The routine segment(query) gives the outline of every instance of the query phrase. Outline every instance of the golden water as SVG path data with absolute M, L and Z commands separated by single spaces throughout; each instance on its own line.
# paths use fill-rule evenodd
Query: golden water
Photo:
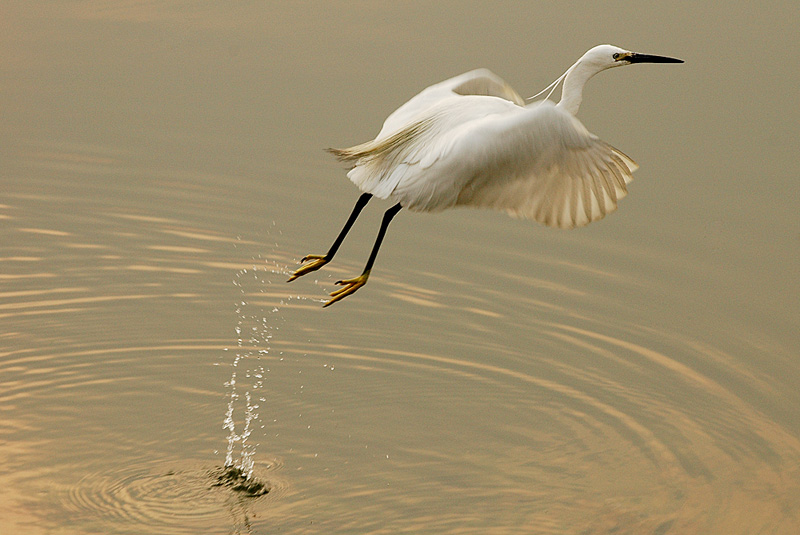
M 56 3 L 41 11 L 15 1 L 2 8 L 0 208 L 0 533 L 649 533 L 792 534 L 800 531 L 800 306 L 800 223 L 797 151 L 798 79 L 789 66 L 798 44 L 790 2 L 765 9 L 685 5 L 603 7 L 465 3 L 255 4 L 248 6 L 107 2 Z M 287 285 L 287 274 L 304 254 L 325 252 L 358 194 L 321 148 L 367 141 L 393 109 L 426 85 L 478 66 L 490 67 L 526 95 L 552 81 L 585 50 L 601 41 L 684 59 L 682 66 L 642 66 L 601 74 L 588 85 L 580 117 L 589 129 L 632 156 L 642 167 L 617 213 L 582 230 L 561 233 L 490 212 L 459 210 L 433 216 L 401 212 L 392 224 L 368 286 L 330 309 L 320 308 L 334 281 L 360 273 L 385 205 L 368 206 L 332 265 Z M 253 499 L 214 484 L 230 443 L 224 424 L 236 354 L 235 434 L 244 431 L 247 392 L 254 407 L 244 452 L 270 493 Z M 241 459 L 241 439 L 230 454 Z

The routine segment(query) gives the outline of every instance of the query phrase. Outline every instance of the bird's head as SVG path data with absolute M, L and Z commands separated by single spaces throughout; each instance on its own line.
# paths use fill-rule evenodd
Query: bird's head
M 605 44 L 596 46 L 589 50 L 560 77 L 544 90 L 549 92 L 545 98 L 546 100 L 559 83 L 563 81 L 562 97 L 558 106 L 575 115 L 579 109 L 582 98 L 583 87 L 589 79 L 598 73 L 610 68 L 638 63 L 683 63 L 683 60 L 669 57 L 644 54 L 629 51 L 612 45 Z
M 588 67 L 594 67 L 598 72 L 609 68 L 638 63 L 683 63 L 683 60 L 664 56 L 660 56 L 633 52 L 611 45 L 606 44 L 596 46 L 586 52 L 578 62 L 584 64 Z

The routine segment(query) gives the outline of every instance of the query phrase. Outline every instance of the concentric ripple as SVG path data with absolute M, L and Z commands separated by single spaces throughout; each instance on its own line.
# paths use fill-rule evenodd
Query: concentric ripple
M 168 528 L 171 533 L 196 533 L 201 526 L 205 532 L 214 532 L 212 526 L 218 525 L 221 532 L 229 532 L 231 519 L 240 528 L 249 524 L 258 507 L 282 494 L 287 488 L 273 473 L 279 463 L 268 465 L 257 463 L 254 475 L 245 486 L 239 478 L 226 474 L 224 467 L 204 466 L 181 466 L 162 463 L 155 465 L 133 465 L 114 472 L 88 474 L 67 495 L 66 508 L 82 517 L 94 519 L 100 525 L 126 526 L 133 531 L 150 532 L 154 530 Z M 230 484 L 219 484 L 223 476 Z

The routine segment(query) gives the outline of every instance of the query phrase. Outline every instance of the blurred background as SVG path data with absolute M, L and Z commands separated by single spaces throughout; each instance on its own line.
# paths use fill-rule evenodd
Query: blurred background
M 800 121 L 795 2 L 742 6 L 673 2 L 646 8 L 636 2 L 243 2 L 4 2 L 0 9 L 0 519 L 1 533 L 506 533 L 796 533 L 800 527 L 800 370 L 798 125 Z M 351 146 L 372 139 L 390 113 L 426 86 L 478 67 L 490 68 L 524 96 L 538 93 L 587 50 L 599 43 L 685 59 L 684 65 L 642 65 L 600 74 L 588 84 L 578 117 L 588 129 L 635 159 L 641 167 L 616 213 L 581 230 L 558 231 L 493 212 L 463 209 L 432 215 L 401 212 L 392 224 L 367 287 L 329 309 L 320 308 L 336 280 L 360 274 L 387 204 L 373 201 L 365 210 L 332 264 L 287 286 L 284 280 L 306 253 L 325 253 L 359 194 L 324 148 Z M 273 490 L 254 499 L 214 486 L 212 475 L 229 453 Z

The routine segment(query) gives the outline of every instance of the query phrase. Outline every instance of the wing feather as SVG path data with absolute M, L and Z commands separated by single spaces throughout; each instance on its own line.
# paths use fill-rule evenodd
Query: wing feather
M 512 102 L 498 97 L 478 96 L 459 96 L 451 93 L 450 97 L 439 100 L 416 119 L 389 136 L 378 137 L 374 140 L 346 149 L 328 149 L 341 161 L 355 163 L 347 175 L 361 190 L 382 198 L 393 197 L 412 210 L 430 211 L 453 206 L 459 191 L 459 180 L 442 174 L 433 169 L 444 161 L 450 161 L 450 151 L 458 148 L 460 130 L 489 115 L 506 113 L 511 109 L 525 110 Z
M 436 211 L 459 205 L 482 207 L 506 211 L 513 216 L 531 219 L 548 226 L 563 228 L 579 227 L 602 218 L 616 209 L 618 203 L 627 193 L 627 187 L 637 166 L 629 157 L 592 134 L 570 113 L 546 101 L 522 107 L 500 96 L 458 95 L 453 91 L 465 84 L 465 90 L 476 91 L 474 76 L 461 84 L 450 84 L 446 90 L 451 96 L 440 98 L 390 133 L 349 149 L 331 150 L 339 159 L 355 164 L 347 175 L 362 190 L 383 198 L 389 198 L 413 211 Z
M 507 83 L 501 78 L 487 69 L 476 69 L 451 80 L 455 82 L 451 90 L 455 93 L 461 95 L 492 96 L 502 98 L 523 107 L 525 106 L 525 100 Z
M 450 159 L 466 158 L 475 145 L 486 145 L 483 154 L 492 153 L 492 161 L 473 161 L 473 175 L 459 194 L 456 204 L 491 208 L 505 211 L 516 217 L 533 219 L 548 226 L 567 228 L 582 226 L 602 218 L 616 209 L 619 200 L 627 194 L 627 187 L 637 166 L 629 157 L 587 131 L 583 125 L 569 113 L 545 101 L 508 116 L 497 116 L 483 125 L 476 125 L 460 142 L 464 150 L 452 151 Z
M 480 68 L 461 74 L 428 87 L 416 95 L 391 114 L 385 121 L 376 139 L 388 137 L 426 116 L 441 102 L 455 96 L 484 96 L 500 98 L 513 103 L 520 107 L 525 107 L 525 100 L 507 83 L 500 77 L 488 69 Z

